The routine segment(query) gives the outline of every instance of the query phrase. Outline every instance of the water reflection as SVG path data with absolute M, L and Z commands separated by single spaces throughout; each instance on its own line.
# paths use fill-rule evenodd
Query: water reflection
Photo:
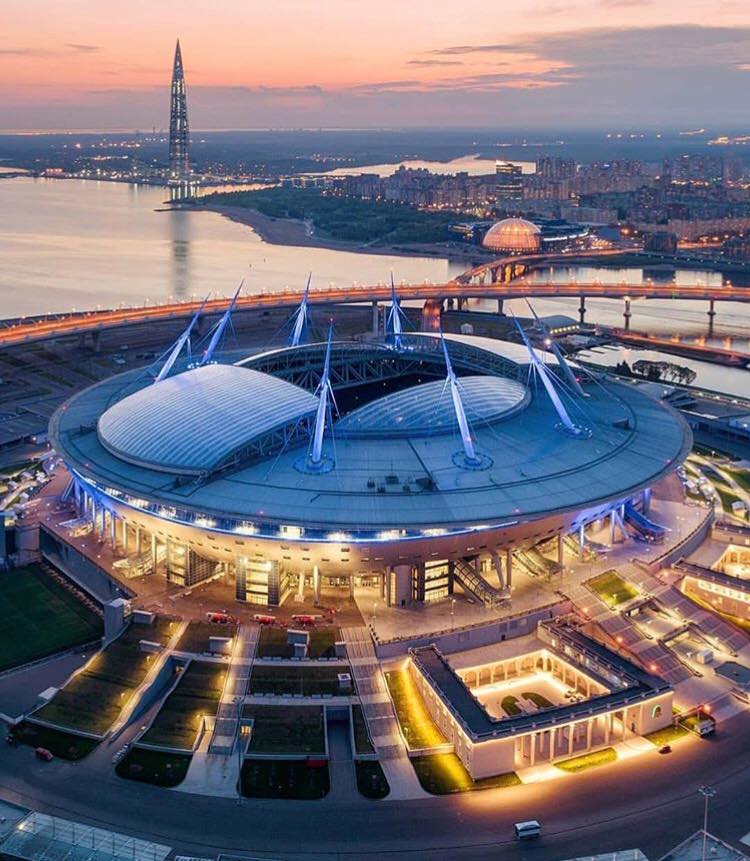
M 176 210 L 164 214 L 169 220 L 171 240 L 171 257 L 172 261 L 171 278 L 172 289 L 171 294 L 176 300 L 188 299 L 190 287 L 190 263 L 191 223 L 187 212 Z

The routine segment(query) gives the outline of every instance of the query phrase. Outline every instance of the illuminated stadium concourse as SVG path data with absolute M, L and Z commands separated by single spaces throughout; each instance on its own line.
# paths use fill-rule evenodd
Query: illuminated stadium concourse
M 336 338 L 249 355 L 229 365 L 206 361 L 188 367 L 173 354 L 156 378 L 136 369 L 94 385 L 71 398 L 52 419 L 50 434 L 73 479 L 69 490 L 82 524 L 89 523 L 121 559 L 117 570 L 126 579 L 152 573 L 185 587 L 219 577 L 231 599 L 275 607 L 309 584 L 318 600 L 322 578 L 334 578 L 338 584 L 375 589 L 386 604 L 399 607 L 446 598 L 457 587 L 487 606 L 497 606 L 509 596 L 513 583 L 514 552 L 548 542 L 562 561 L 564 540 L 571 535 L 584 551 L 587 524 L 607 522 L 612 534 L 630 524 L 651 538 L 661 529 L 647 517 L 651 486 L 680 466 L 691 445 L 691 432 L 676 412 L 627 385 L 588 377 L 556 353 L 534 350 L 519 326 L 521 344 L 466 335 L 404 334 L 394 314 L 389 335 L 348 340 Z

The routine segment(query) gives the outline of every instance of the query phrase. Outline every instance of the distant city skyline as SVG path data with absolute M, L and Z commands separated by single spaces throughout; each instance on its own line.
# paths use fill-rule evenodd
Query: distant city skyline
M 265 6 L 234 0 L 219 0 L 210 10 L 194 0 L 180 5 L 131 1 L 126 16 L 113 0 L 67 0 L 63 14 L 52 0 L 5 0 L 0 51 L 0 130 L 82 129 L 164 129 L 168 123 L 170 74 L 175 38 L 181 38 L 193 128 L 205 130 L 280 127 L 371 127 L 626 128 L 675 128 L 705 125 L 741 128 L 750 125 L 750 8 L 741 0 L 718 3 L 701 0 L 539 0 L 511 7 L 487 0 L 465 0 L 461 4 L 383 1 L 375 6 L 324 0 L 315 5 L 295 0 Z

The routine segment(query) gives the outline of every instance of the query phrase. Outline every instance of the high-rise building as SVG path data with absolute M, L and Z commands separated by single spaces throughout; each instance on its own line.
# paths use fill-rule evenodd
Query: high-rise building
M 510 162 L 496 161 L 496 188 L 498 200 L 520 200 L 523 196 L 523 185 L 522 170 L 521 166 Z
M 176 45 L 171 86 L 170 122 L 169 139 L 169 178 L 170 184 L 181 184 L 189 183 L 191 171 L 189 156 L 189 132 L 186 91 L 180 44 L 178 39 Z

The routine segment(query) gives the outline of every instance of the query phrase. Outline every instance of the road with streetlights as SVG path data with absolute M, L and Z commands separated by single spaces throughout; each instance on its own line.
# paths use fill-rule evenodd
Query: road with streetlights
M 168 844 L 184 854 L 204 856 L 219 852 L 282 859 L 409 859 L 473 861 L 502 853 L 502 857 L 551 861 L 638 846 L 653 860 L 703 825 L 705 799 L 698 791 L 702 785 L 716 789 L 709 808 L 709 830 L 735 845 L 750 829 L 750 713 L 743 712 L 720 725 L 717 735 L 709 739 L 690 738 L 674 743 L 671 755 L 649 752 L 586 772 L 541 783 L 424 799 L 374 802 L 363 800 L 303 802 L 247 799 L 240 808 L 232 799 L 187 794 L 118 778 L 106 764 L 105 750 L 87 763 L 37 762 L 30 747 L 6 748 L 0 751 L 0 797 L 45 812 Z M 513 840 L 513 822 L 531 818 L 539 819 L 545 831 L 541 840 L 520 845 Z

